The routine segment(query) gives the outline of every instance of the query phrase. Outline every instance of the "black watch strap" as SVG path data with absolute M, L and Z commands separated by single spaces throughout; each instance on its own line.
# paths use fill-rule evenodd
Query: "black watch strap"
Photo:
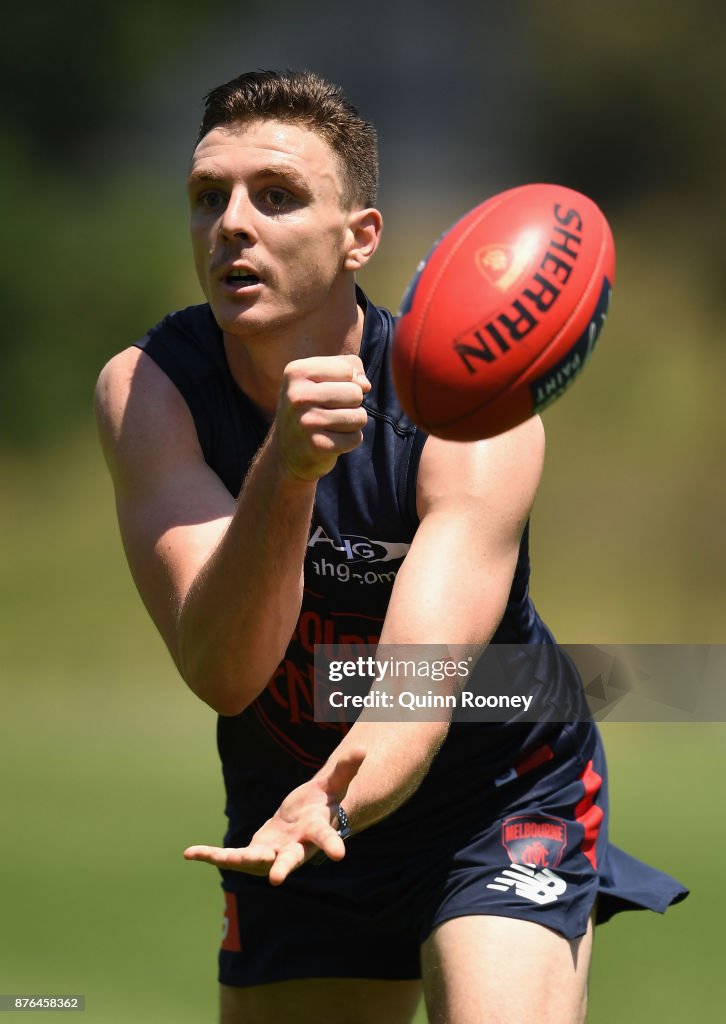
M 338 835 L 345 841 L 352 835 L 352 831 L 350 827 L 348 817 L 342 805 L 339 805 L 337 817 L 338 821 Z

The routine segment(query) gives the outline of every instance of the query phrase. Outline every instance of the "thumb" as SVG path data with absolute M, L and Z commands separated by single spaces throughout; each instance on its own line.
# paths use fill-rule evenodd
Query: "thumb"
M 366 757 L 366 750 L 362 747 L 354 747 L 339 756 L 327 775 L 321 780 L 326 794 L 336 803 L 342 802 L 352 781 L 355 777 Z
M 352 381 L 358 384 L 366 395 L 371 389 L 371 384 L 366 375 L 364 365 L 359 355 L 350 355 L 352 370 Z

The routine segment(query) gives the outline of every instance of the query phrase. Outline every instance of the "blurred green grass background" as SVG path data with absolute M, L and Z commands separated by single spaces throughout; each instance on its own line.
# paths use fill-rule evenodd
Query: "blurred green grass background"
M 216 1017 L 215 966 L 222 903 L 215 873 L 180 857 L 187 843 L 218 840 L 223 830 L 223 797 L 214 743 L 214 717 L 180 682 L 133 589 L 115 527 L 111 488 L 89 423 L 92 384 L 103 362 L 171 309 L 200 300 L 187 250 L 182 176 L 204 90 L 247 68 L 308 65 L 341 82 L 382 131 L 384 246 L 362 282 L 373 298 L 394 308 L 417 261 L 451 220 L 486 194 L 530 180 L 557 180 L 592 194 L 611 218 L 619 254 L 613 310 L 591 365 L 571 393 L 546 413 L 548 464 L 532 521 L 533 595 L 559 639 L 569 643 L 718 643 L 724 640 L 726 477 L 723 472 L 724 405 L 723 112 L 719 79 L 724 25 L 715 0 L 635 5 L 616 0 L 597 16 L 589 4 L 459 3 L 446 25 L 434 0 L 392 5 L 370 0 L 364 47 L 349 13 L 332 0 L 301 11 L 287 0 L 268 11 L 256 0 L 245 4 L 244 32 L 226 31 L 190 0 L 131 1 L 116 8 L 79 0 L 73 10 L 40 0 L 14 11 L 13 28 L 0 38 L 1 82 L 11 99 L 0 149 L 8 243 L 0 249 L 0 354 L 0 745 L 2 846 L 0 856 L 0 993 L 86 993 L 88 1020 L 99 1024 L 212 1022 Z M 603 728 L 610 761 L 613 841 L 685 881 L 693 895 L 666 915 L 624 914 L 597 932 L 589 1023 L 721 1021 L 726 990 L 722 969 L 725 725 L 612 725 Z

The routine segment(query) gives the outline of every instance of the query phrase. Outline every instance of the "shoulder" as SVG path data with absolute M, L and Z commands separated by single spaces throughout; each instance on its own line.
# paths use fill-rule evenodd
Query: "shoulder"
M 95 388 L 95 406 L 102 425 L 110 429 L 119 429 L 128 417 L 137 418 L 144 413 L 159 419 L 175 408 L 181 409 L 186 405 L 172 380 L 140 346 L 132 345 L 112 357 L 101 370 Z
M 111 358 L 100 373 L 95 392 L 96 412 L 102 434 L 118 432 L 122 419 L 161 419 L 171 414 L 175 419 L 188 413 L 188 402 L 182 399 L 187 379 L 216 368 L 219 331 L 208 304 L 200 304 L 170 313 L 131 346 Z
M 190 411 L 180 392 L 168 375 L 139 347 L 131 346 L 111 358 L 100 372 L 95 389 L 95 413 L 100 440 L 110 469 L 117 483 L 132 471 L 133 466 L 153 461 L 162 446 L 167 450 L 171 448 L 198 449 L 195 429 Z

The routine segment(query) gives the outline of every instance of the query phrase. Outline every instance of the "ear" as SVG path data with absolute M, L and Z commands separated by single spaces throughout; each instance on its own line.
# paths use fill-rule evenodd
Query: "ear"
M 382 231 L 382 217 L 379 211 L 373 208 L 354 210 L 350 215 L 348 227 L 348 246 L 345 256 L 343 266 L 345 270 L 352 271 L 360 270 L 368 261 L 377 249 Z

